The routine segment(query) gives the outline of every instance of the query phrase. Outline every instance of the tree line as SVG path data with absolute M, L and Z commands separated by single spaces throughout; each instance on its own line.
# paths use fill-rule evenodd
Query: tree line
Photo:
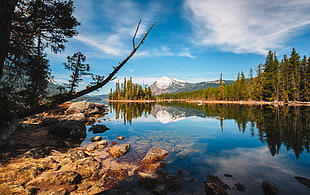
M 116 85 L 114 92 L 113 89 L 110 89 L 109 98 L 111 100 L 148 100 L 153 99 L 155 98 L 152 93 L 151 88 L 146 85 L 142 86 L 138 84 L 134 84 L 131 76 L 127 81 L 126 76 L 121 84 L 119 81 L 115 83 L 117 84 Z
M 230 85 L 224 85 L 221 73 L 220 77 L 219 86 L 215 88 L 207 88 L 207 89 L 189 92 L 185 92 L 172 94 L 162 94 L 157 97 L 161 99 L 193 99 L 218 100 L 239 101 L 244 100 L 267 101 L 281 101 L 285 102 L 294 101 L 310 102 L 310 57 L 304 56 L 301 58 L 294 48 L 293 48 L 290 56 L 284 55 L 283 59 L 279 60 L 278 59 L 275 52 L 269 51 L 265 59 L 265 64 L 259 64 L 256 69 L 256 76 L 254 77 L 253 69 L 250 69 L 249 77 L 247 79 L 243 72 L 238 73 L 236 81 Z

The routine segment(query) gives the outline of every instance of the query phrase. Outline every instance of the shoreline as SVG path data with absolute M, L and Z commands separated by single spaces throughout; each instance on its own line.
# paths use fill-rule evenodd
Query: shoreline
M 240 101 L 218 100 L 198 100 L 178 99 L 168 99 L 148 100 L 110 100 L 106 99 L 104 100 L 108 102 L 127 103 L 148 103 L 167 102 L 178 102 L 195 103 L 199 105 L 212 104 L 230 104 L 249 105 L 268 105 L 281 106 L 285 105 L 294 106 L 310 106 L 310 102 L 293 102 L 295 101 L 287 102 L 283 102 L 271 101 L 273 102 L 265 101 L 256 101 L 252 100 Z

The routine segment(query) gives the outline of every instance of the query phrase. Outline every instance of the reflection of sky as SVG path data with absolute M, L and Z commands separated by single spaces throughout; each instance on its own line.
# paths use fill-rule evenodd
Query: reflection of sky
M 309 192 L 307 188 L 298 183 L 294 178 L 296 176 L 309 176 L 309 165 L 307 166 L 302 165 L 293 159 L 295 155 L 288 153 L 282 153 L 275 157 L 271 156 L 268 148 L 264 146 L 260 147 L 254 148 L 236 148 L 229 150 L 225 150 L 216 156 L 205 156 L 204 161 L 215 169 L 215 175 L 221 175 L 228 173 L 234 176 L 239 181 L 249 187 L 254 191 L 259 190 L 259 186 L 256 186 L 264 181 L 268 181 L 275 184 L 282 193 L 279 194 L 301 194 Z M 308 169 L 308 173 L 304 172 Z
M 192 116 L 169 123 L 161 123 L 152 115 L 145 116 L 132 120 L 131 126 L 129 123 L 124 124 L 123 120 L 115 120 L 112 112 L 108 116 L 112 120 L 103 122 L 110 129 L 102 134 L 103 138 L 109 141 L 116 141 L 120 143 L 129 143 L 131 146 L 131 152 L 139 151 L 145 154 L 150 147 L 158 147 L 170 151 L 175 150 L 175 152 L 171 152 L 166 160 L 168 162 L 165 170 L 170 174 L 178 174 L 176 170 L 181 169 L 190 176 L 197 178 L 195 183 L 185 183 L 183 189 L 186 192 L 192 192 L 198 189 L 199 193 L 204 192 L 200 185 L 205 181 L 208 174 L 212 174 L 218 176 L 226 183 L 233 187 L 235 183 L 242 183 L 247 187 L 246 194 L 263 194 L 260 186 L 263 181 L 268 181 L 272 183 L 280 190 L 281 194 L 307 194 L 309 189 L 295 180 L 294 177 L 299 176 L 310 178 L 310 154 L 305 152 L 296 160 L 294 153 L 290 151 L 286 151 L 286 147 L 282 146 L 279 154 L 273 157 L 270 152 L 266 143 L 262 143 L 258 138 L 258 132 L 256 128 L 253 129 L 253 137 L 250 129 L 252 128 L 249 123 L 244 133 L 239 131 L 238 127 L 234 120 L 223 120 L 223 130 L 220 125 L 220 120 L 212 118 L 205 118 Z M 233 180 L 223 177 L 226 173 L 234 176 Z M 125 139 L 121 141 L 115 139 L 119 136 L 125 136 Z M 86 140 L 95 135 L 89 132 Z M 232 194 L 239 194 L 236 190 Z M 180 157 L 185 158 L 180 161 Z

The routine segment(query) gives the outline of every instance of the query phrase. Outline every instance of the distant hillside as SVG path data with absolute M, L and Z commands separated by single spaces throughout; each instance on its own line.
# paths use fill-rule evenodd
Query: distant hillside
M 166 77 L 161 77 L 160 79 L 156 81 L 150 86 L 152 91 L 154 95 L 157 95 L 171 93 L 175 93 L 193 91 L 199 90 L 207 88 L 214 88 L 219 86 L 219 81 L 220 80 L 195 83 L 191 83 L 184 81 L 172 78 Z M 235 81 L 229 80 L 224 80 L 224 85 L 231 84 Z
M 102 94 L 104 95 L 85 95 L 78 98 L 74 99 L 74 101 L 87 101 L 91 102 L 102 101 L 108 99 L 108 95 L 106 94 Z

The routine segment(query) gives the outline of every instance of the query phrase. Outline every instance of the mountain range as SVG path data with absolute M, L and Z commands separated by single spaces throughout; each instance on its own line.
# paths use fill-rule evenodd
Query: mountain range
M 163 77 L 153 83 L 150 87 L 154 95 L 157 95 L 169 93 L 175 93 L 193 91 L 200 90 L 211 87 L 218 87 L 219 85 L 219 80 L 203 82 L 193 83 L 188 82 L 173 78 L 170 78 L 165 76 Z M 233 84 L 234 80 L 223 80 L 224 85 L 231 84 Z

